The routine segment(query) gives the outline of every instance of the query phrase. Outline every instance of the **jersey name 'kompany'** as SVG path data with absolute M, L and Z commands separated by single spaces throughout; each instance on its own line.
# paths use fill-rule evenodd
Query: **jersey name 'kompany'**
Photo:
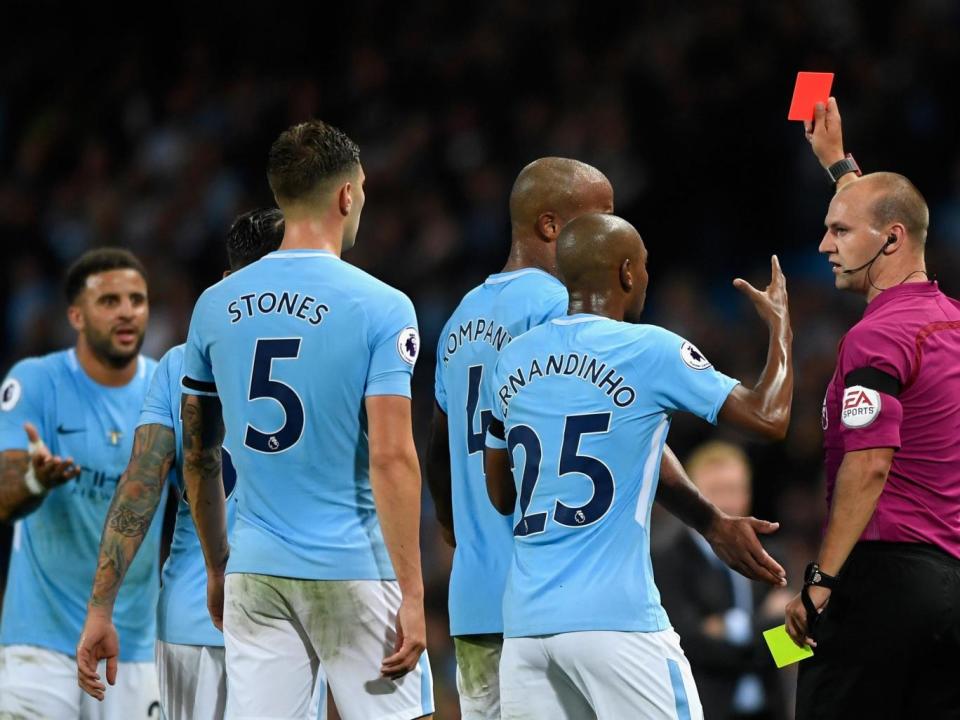
M 228 571 L 322 580 L 393 579 L 394 573 L 383 541 L 370 486 L 365 398 L 378 395 L 410 396 L 410 379 L 420 346 L 413 305 L 405 295 L 325 251 L 283 251 L 272 253 L 210 287 L 196 303 L 184 356 L 184 392 L 218 395 L 223 408 L 224 443 L 238 475 L 235 520 Z

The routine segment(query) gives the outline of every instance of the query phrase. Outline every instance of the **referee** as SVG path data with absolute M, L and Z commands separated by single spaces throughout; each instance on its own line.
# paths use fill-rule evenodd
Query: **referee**
M 841 339 L 836 370 L 824 398 L 823 425 L 829 518 L 817 560 L 807 567 L 803 591 L 786 606 L 787 630 L 796 643 L 814 645 L 815 657 L 799 665 L 797 720 L 832 718 L 960 718 L 960 303 L 944 295 L 927 277 L 924 255 L 929 213 L 923 197 L 906 177 L 891 173 L 860 174 L 851 157 L 844 156 L 837 103 L 831 98 L 826 107 L 820 106 L 807 134 L 815 153 L 839 187 L 826 215 L 826 232 L 818 249 L 833 266 L 836 287 L 863 295 L 868 303 L 862 319 Z

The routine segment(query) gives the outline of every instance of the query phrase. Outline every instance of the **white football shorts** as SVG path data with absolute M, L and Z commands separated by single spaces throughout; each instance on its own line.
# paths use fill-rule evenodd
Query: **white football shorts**
M 636 718 L 651 720 L 702 720 L 703 712 L 689 664 L 680 646 L 678 635 L 671 629 L 656 633 L 592 631 L 523 638 L 507 638 L 504 643 L 500 671 L 502 720 L 578 720 Z
M 137 663 L 121 662 L 118 666 L 116 685 L 108 685 L 102 703 L 85 693 L 78 685 L 76 660 L 73 656 L 37 646 L 19 645 L 0 646 L 0 718 L 78 718 L 82 720 L 162 720 L 156 670 L 152 662 Z M 105 679 L 106 661 L 99 665 L 99 674 Z
M 175 644 L 157 641 L 156 659 L 161 699 L 165 720 L 189 720 L 196 718 L 223 720 L 225 711 L 227 680 L 224 647 Z M 308 716 L 308 720 L 326 720 L 327 687 L 325 678 L 321 673 L 317 680 L 314 706 L 317 710 L 316 714 Z
M 324 673 L 342 720 L 410 720 L 434 713 L 432 679 L 427 653 L 422 655 L 416 669 L 396 681 L 380 677 L 381 661 L 395 651 L 397 613 L 402 599 L 397 581 L 334 581 L 304 580 L 235 572 L 225 578 L 224 632 L 228 680 L 226 717 L 236 720 L 259 718 L 305 718 L 315 706 L 317 681 Z
M 456 681 L 460 702 L 462 720 L 500 720 L 501 716 L 499 668 L 503 644 L 502 635 L 454 636 L 457 671 Z

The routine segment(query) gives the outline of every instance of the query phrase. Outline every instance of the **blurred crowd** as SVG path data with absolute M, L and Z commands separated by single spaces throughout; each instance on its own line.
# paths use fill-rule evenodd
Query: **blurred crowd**
M 415 303 L 425 344 L 414 378 L 415 430 L 422 449 L 432 408 L 433 352 L 440 328 L 464 292 L 501 267 L 509 241 L 507 198 L 513 178 L 528 161 L 544 155 L 570 156 L 598 166 L 614 184 L 617 213 L 634 222 L 649 247 L 651 280 L 647 319 L 688 337 L 724 372 L 752 385 L 765 357 L 766 329 L 729 282 L 739 274 L 761 285 L 769 275 L 769 256 L 778 253 L 788 280 L 795 337 L 796 392 L 792 427 L 786 442 L 772 446 L 725 434 L 746 448 L 754 468 L 754 514 L 782 522 L 777 548 L 795 586 L 816 545 L 825 507 L 821 485 L 820 410 L 839 338 L 862 313 L 862 301 L 834 292 L 829 265 L 816 253 L 831 187 L 804 140 L 801 126 L 785 119 L 796 70 L 833 70 L 848 145 L 864 168 L 901 171 L 916 183 L 932 207 L 928 264 L 948 294 L 960 295 L 960 100 L 954 84 L 960 64 L 960 7 L 949 0 L 857 3 L 852 0 L 645 2 L 606 8 L 593 4 L 492 1 L 476 7 L 419 0 L 390 4 L 360 0 L 317 19 L 278 16 L 273 8 L 236 6 L 230 18 L 192 5 L 83 34 L 66 22 L 36 24 L 6 40 L 0 59 L 0 337 L 0 366 L 72 344 L 60 284 L 65 265 L 89 247 L 120 244 L 136 252 L 148 267 L 152 310 L 145 351 L 155 357 L 184 338 L 195 298 L 224 268 L 223 235 L 236 213 L 272 202 L 264 173 L 268 145 L 286 126 L 316 115 L 339 126 L 360 143 L 368 194 L 356 247 L 344 258 L 403 290 Z M 431 643 L 440 717 L 457 718 L 452 650 L 446 631 L 446 584 L 450 560 L 425 499 L 423 533 Z M 668 441 L 682 458 L 695 444 L 719 434 L 698 421 L 677 418 Z M 658 514 L 661 538 L 675 532 L 670 519 Z M 8 536 L 0 540 L 0 570 L 6 561 Z

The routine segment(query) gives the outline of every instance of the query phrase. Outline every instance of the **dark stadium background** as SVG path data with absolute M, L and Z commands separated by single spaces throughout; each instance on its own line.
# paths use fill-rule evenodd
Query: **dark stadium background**
M 760 284 L 769 276 L 769 254 L 778 253 L 788 278 L 795 335 L 796 393 L 790 437 L 779 445 L 746 444 L 756 469 L 755 514 L 782 522 L 777 546 L 795 584 L 815 549 L 824 508 L 820 454 L 820 406 L 840 335 L 860 316 L 862 301 L 834 292 L 829 267 L 816 253 L 831 188 L 795 124 L 784 120 L 796 70 L 833 70 L 848 145 L 865 169 L 898 170 L 913 179 L 932 206 L 929 266 L 949 294 L 960 294 L 960 180 L 957 73 L 960 62 L 960 6 L 948 0 L 855 3 L 850 0 L 649 2 L 618 7 L 564 2 L 388 3 L 362 1 L 301 11 L 284 4 L 129 7 L 130 16 L 85 9 L 67 17 L 54 4 L 7 4 L 0 55 L 0 334 L 0 365 L 4 371 L 17 359 L 70 345 L 60 282 L 65 266 L 86 248 L 119 243 L 139 253 L 149 269 L 152 317 L 145 348 L 154 357 L 184 339 L 194 298 L 224 269 L 223 235 L 235 213 L 272 202 L 263 171 L 269 143 L 286 126 L 315 115 L 340 126 L 361 144 L 368 198 L 356 248 L 344 257 L 411 295 L 418 312 L 425 345 L 415 373 L 415 429 L 422 452 L 432 404 L 433 350 L 440 327 L 465 291 L 502 266 L 508 242 L 507 194 L 522 165 L 545 154 L 575 157 L 600 167 L 614 183 L 617 212 L 636 224 L 650 249 L 651 280 L 647 318 L 691 338 L 720 369 L 751 384 L 758 377 L 766 346 L 765 327 L 729 283 L 739 273 Z M 423 542 L 430 636 L 440 718 L 457 718 L 453 660 L 445 626 L 445 586 L 450 559 L 424 500 Z M 668 441 L 681 455 L 716 432 L 701 422 L 677 419 Z M 0 541 L 0 578 L 5 573 L 9 530 Z

